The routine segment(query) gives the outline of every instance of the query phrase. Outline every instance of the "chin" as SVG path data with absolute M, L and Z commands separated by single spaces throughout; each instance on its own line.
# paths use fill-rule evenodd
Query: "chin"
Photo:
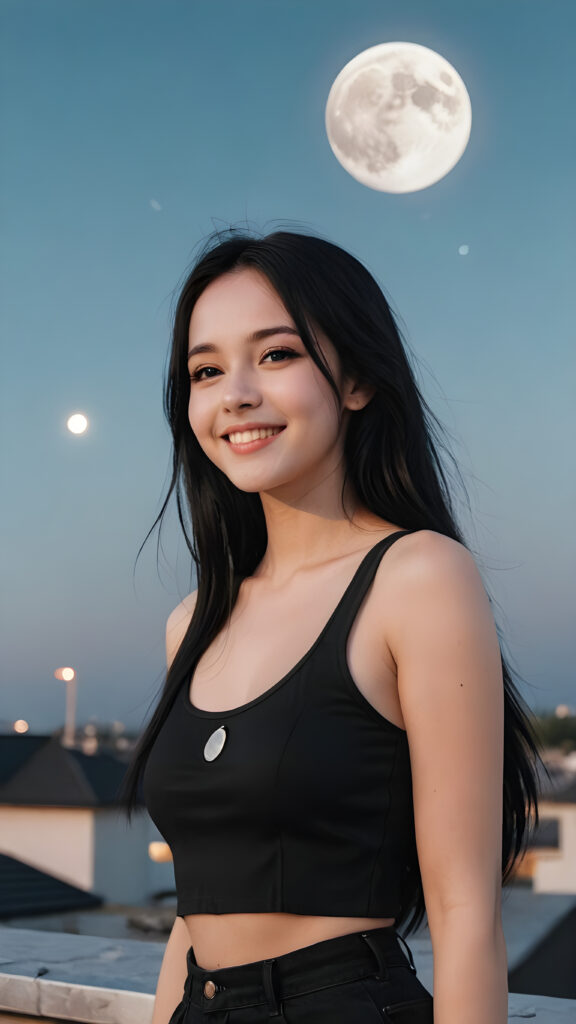
M 234 474 L 226 471 L 218 466 L 227 478 L 237 489 L 246 493 L 273 493 L 279 489 L 290 485 L 294 482 L 292 478 L 271 478 L 262 472 L 257 479 L 256 473 L 251 476 L 249 472 Z
M 265 481 L 260 483 L 254 482 L 253 484 L 248 481 L 238 481 L 229 476 L 227 477 L 233 485 L 239 490 L 245 493 L 273 493 L 275 489 L 282 486 L 282 483 L 267 484 Z

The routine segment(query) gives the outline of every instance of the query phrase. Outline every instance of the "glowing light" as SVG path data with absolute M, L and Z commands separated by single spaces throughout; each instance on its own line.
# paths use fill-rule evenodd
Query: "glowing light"
M 465 244 L 459 247 L 458 251 L 461 256 L 465 256 L 469 254 L 469 246 Z
M 170 847 L 167 843 L 158 841 L 148 843 L 148 851 L 150 859 L 155 862 L 168 862 L 173 859 Z
M 55 678 L 65 681 L 70 681 L 74 679 L 76 674 L 74 669 L 70 667 L 62 667 L 55 670 L 54 674 Z
M 88 421 L 85 415 L 79 413 L 75 413 L 70 416 L 67 421 L 67 427 L 70 432 L 77 435 L 82 434 L 85 432 L 88 426 Z
M 19 719 L 14 722 L 13 725 L 14 732 L 21 734 L 27 732 L 29 728 L 29 723 L 25 720 Z

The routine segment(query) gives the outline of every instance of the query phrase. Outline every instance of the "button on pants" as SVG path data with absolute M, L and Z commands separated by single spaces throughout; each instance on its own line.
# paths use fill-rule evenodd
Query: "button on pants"
M 337 937 L 300 948 L 278 957 L 215 970 L 206 970 L 197 965 L 192 946 L 187 953 L 188 972 L 182 998 L 168 1024 L 379 1024 L 433 1024 L 433 998 L 417 977 L 411 951 L 393 925 Z

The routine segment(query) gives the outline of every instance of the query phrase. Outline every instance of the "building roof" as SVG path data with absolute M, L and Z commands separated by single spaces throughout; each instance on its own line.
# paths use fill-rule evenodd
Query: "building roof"
M 553 749 L 546 751 L 544 759 L 545 767 L 537 763 L 537 783 L 539 798 L 539 802 L 548 803 L 563 803 L 572 804 L 576 803 L 576 774 L 572 761 L 565 757 L 561 756 L 561 752 Z
M 13 734 L 0 736 L 0 786 L 15 774 L 28 759 L 50 739 L 43 735 L 19 735 Z
M 557 818 L 552 818 L 541 814 L 538 826 L 531 834 L 528 845 L 531 849 L 545 849 L 554 848 L 559 849 L 559 822 Z
M 118 791 L 125 774 L 127 766 L 125 761 L 108 752 L 98 752 L 91 755 L 63 746 L 59 736 L 27 735 L 0 735 L 0 804 L 68 806 L 73 807 L 94 807 L 118 804 Z
M 0 852 L 0 918 L 7 918 L 58 912 L 83 908 L 94 908 L 103 904 L 102 898 L 61 880 L 14 857 Z
M 576 774 L 571 774 L 558 781 L 554 789 L 550 789 L 543 795 L 542 800 L 552 803 L 576 804 Z

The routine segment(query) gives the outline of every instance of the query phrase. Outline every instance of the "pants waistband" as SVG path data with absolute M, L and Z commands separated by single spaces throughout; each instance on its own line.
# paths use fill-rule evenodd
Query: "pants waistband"
M 268 1004 L 270 1016 L 282 1019 L 282 1001 L 291 997 L 371 976 L 386 980 L 388 967 L 402 966 L 416 972 L 411 951 L 394 926 L 389 926 L 336 937 L 294 950 L 278 957 L 230 967 L 208 970 L 197 965 L 192 945 L 187 952 L 188 975 L 185 983 L 184 998 L 188 1003 L 192 1002 L 205 1013 L 263 1004 Z M 398 942 L 403 943 L 409 953 L 407 958 Z

